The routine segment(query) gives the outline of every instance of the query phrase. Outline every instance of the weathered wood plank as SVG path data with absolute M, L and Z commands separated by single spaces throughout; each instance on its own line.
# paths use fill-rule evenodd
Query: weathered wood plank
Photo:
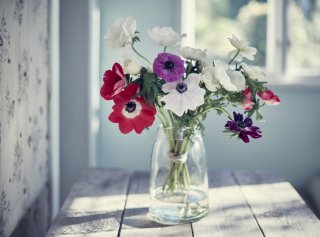
M 189 224 L 174 226 L 166 226 L 158 224 L 149 220 L 147 216 L 149 203 L 149 172 L 136 172 L 132 177 L 124 215 L 121 231 L 121 237 L 145 237 L 157 237 L 161 236 L 184 237 L 192 236 L 191 225 Z
M 306 205 L 302 199 L 292 186 L 287 182 L 275 175 L 270 174 L 270 172 L 244 171 L 235 171 L 234 174 L 237 181 L 240 185 L 242 191 L 254 214 L 254 215 L 266 237 L 301 237 L 320 237 L 320 223 L 318 219 Z
M 228 237 L 233 236 L 242 237 L 255 236 L 253 237 L 263 236 L 241 192 L 239 187 L 235 182 L 231 174 L 231 171 L 211 171 L 208 173 L 209 183 L 209 200 L 210 210 L 208 216 L 192 225 L 195 237 L 209 237 L 213 236 L 218 237 Z
M 89 233 L 95 236 L 117 236 L 122 214 L 124 208 L 129 181 L 130 173 L 124 170 L 96 169 L 89 169 L 83 174 L 78 182 L 74 185 L 62 207 L 58 215 L 55 219 L 47 235 L 48 236 L 57 236 L 61 235 L 66 236 L 81 236 L 88 235 Z M 108 234 L 101 235 L 103 232 Z

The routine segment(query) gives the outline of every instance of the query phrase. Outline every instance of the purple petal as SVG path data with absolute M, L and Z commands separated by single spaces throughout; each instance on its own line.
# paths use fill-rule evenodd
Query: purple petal
M 252 125 L 253 123 L 251 118 L 247 117 L 246 117 L 244 121 L 244 122 L 246 126 L 247 127 L 253 126 Z
M 245 143 L 249 143 L 249 138 L 245 131 L 241 131 L 239 135 L 239 138 L 243 140 Z

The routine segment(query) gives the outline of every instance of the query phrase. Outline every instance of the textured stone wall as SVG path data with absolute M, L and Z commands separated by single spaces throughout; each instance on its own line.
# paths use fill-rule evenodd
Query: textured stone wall
M 49 13 L 49 5 L 48 0 L 0 0 L 0 7 L 0 236 L 44 236 L 50 221 L 49 194 L 50 189 L 49 168 L 49 148 L 48 117 L 50 92 L 49 73 L 49 31 L 48 27 Z

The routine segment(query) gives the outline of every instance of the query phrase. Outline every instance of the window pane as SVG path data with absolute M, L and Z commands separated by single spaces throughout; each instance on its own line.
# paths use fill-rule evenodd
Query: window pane
M 289 70 L 293 71 L 301 69 L 313 69 L 320 70 L 320 4 L 320 0 L 289 0 L 288 13 L 288 37 L 290 42 L 289 46 L 288 59 L 288 66 Z
M 267 0 L 203 0 L 196 0 L 196 46 L 200 48 L 207 49 L 207 53 L 210 58 L 227 60 L 227 55 L 230 50 L 232 50 L 232 47 L 227 39 L 233 34 L 234 34 L 249 41 L 251 46 L 256 47 L 258 50 L 254 63 L 256 65 L 265 66 L 266 58 L 266 45 L 267 13 Z

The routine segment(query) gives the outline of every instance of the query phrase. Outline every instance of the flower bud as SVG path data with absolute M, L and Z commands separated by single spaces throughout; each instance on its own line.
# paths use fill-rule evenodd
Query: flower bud
M 135 75 L 135 76 L 139 74 L 140 73 L 141 65 L 139 65 L 139 63 L 135 60 L 128 58 L 124 61 L 124 72 L 127 74 Z

